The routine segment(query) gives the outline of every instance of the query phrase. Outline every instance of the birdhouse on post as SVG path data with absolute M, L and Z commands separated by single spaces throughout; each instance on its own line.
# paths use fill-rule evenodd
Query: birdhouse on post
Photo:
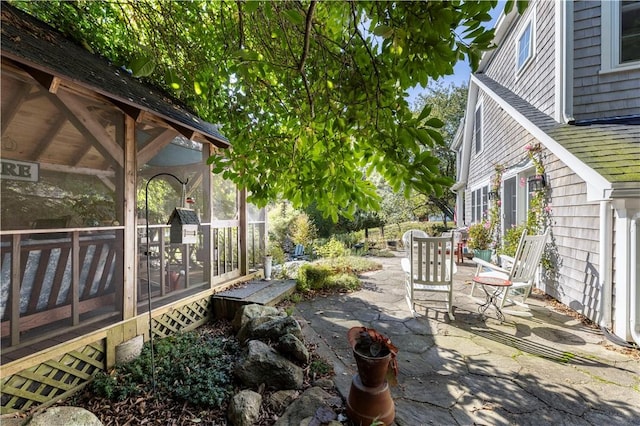
M 199 220 L 195 211 L 191 209 L 181 208 L 175 208 L 167 224 L 171 225 L 170 232 L 170 242 L 173 244 L 193 244 L 197 242 L 198 227 L 200 224 Z

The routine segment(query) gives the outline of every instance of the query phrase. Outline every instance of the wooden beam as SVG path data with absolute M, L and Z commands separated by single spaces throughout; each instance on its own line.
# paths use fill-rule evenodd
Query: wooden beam
M 46 163 L 40 163 L 40 169 L 43 170 L 59 172 L 70 173 L 82 175 L 96 176 L 100 178 L 112 178 L 115 176 L 115 172 L 112 170 L 101 170 L 88 168 L 78 167 L 71 167 L 66 165 Z
M 9 126 L 9 125 L 19 110 L 21 106 L 25 101 L 31 89 L 31 85 L 26 83 L 22 84 L 16 96 L 8 102 L 6 106 L 3 107 L 1 121 L 1 134 L 3 137 L 5 133 Z
M 137 158 L 137 167 L 141 167 L 144 165 L 154 157 L 168 144 L 177 136 L 175 131 L 172 129 L 166 129 L 154 138 L 149 141 L 138 153 Z
M 137 285 L 138 279 L 137 274 L 138 252 L 137 218 L 136 192 L 137 176 L 136 157 L 135 120 L 131 117 L 125 115 L 124 130 L 124 151 L 125 155 L 124 172 L 124 224 L 126 225 L 124 230 L 123 265 L 124 274 L 123 281 L 123 288 L 119 294 L 122 305 L 123 321 L 132 318 L 136 315 L 137 297 Z
M 44 89 L 53 94 L 57 93 L 59 87 L 61 82 L 60 78 L 56 76 L 34 68 L 26 66 L 22 68 L 33 77 Z
M 83 133 L 105 157 L 113 159 L 119 167 L 123 167 L 124 159 L 123 149 L 107 132 L 104 128 L 80 101 L 77 97 L 63 90 L 58 93 L 57 96 L 52 96 L 52 100 L 65 112 L 67 112 L 67 119 Z
M 41 157 L 47 149 L 53 142 L 55 138 L 62 129 L 67 121 L 63 116 L 59 116 L 54 124 L 50 128 L 47 132 L 40 140 L 32 156 L 35 161 L 39 161 Z
M 71 269 L 72 273 L 71 292 L 71 309 L 72 325 L 78 325 L 80 322 L 79 315 L 80 317 L 79 297 L 80 275 L 80 255 L 79 232 L 76 231 L 72 233 L 72 260 Z
M 21 237 L 18 233 L 12 236 L 11 275 L 10 308 L 11 327 L 10 325 L 10 338 L 11 346 L 15 346 L 19 344 L 20 340 L 20 298 L 21 276 L 21 269 L 20 265 L 21 261 L 21 254 L 20 245 Z
M 114 182 L 111 181 L 111 180 L 104 176 L 98 176 L 98 178 L 110 191 L 114 191 L 116 190 L 116 186 Z
M 142 119 L 144 115 L 144 111 L 141 109 L 114 99 L 112 101 L 114 105 L 118 107 L 121 111 L 131 118 L 136 122 Z

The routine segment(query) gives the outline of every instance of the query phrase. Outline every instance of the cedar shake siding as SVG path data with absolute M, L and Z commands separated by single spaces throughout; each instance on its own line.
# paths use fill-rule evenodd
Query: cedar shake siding
M 640 115 L 640 66 L 627 71 L 601 72 L 602 53 L 601 46 L 602 41 L 601 32 L 601 2 L 593 1 L 580 1 L 574 3 L 574 99 L 573 114 L 576 121 Z
M 545 114 L 553 117 L 554 111 L 554 99 L 555 71 L 554 64 L 555 58 L 554 39 L 555 33 L 554 10 L 554 2 L 546 1 L 538 3 L 531 3 L 521 20 L 516 20 L 515 24 L 509 31 L 507 36 L 501 43 L 485 73 L 495 81 L 508 88 Z M 523 67 L 521 71 L 516 71 L 516 62 L 517 42 L 522 30 L 531 19 L 534 25 L 534 51 L 532 61 Z

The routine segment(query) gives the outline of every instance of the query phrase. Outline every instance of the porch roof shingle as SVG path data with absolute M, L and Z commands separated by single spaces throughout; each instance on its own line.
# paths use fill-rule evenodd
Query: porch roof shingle
M 49 75 L 56 76 L 92 90 L 123 105 L 150 112 L 182 128 L 197 132 L 216 145 L 222 148 L 229 148 L 229 142 L 218 130 L 217 126 L 199 118 L 175 99 L 161 90 L 133 77 L 126 71 L 108 62 L 105 58 L 91 53 L 79 45 L 66 38 L 63 34 L 28 14 L 3 2 L 1 13 L 1 46 L 2 56 Z
M 573 125 L 556 122 L 552 117 L 545 114 L 511 91 L 490 78 L 483 74 L 473 74 L 477 79 L 526 117 L 536 126 L 581 161 L 601 175 L 605 179 L 614 184 L 637 183 L 640 194 L 640 125 L 610 124 Z

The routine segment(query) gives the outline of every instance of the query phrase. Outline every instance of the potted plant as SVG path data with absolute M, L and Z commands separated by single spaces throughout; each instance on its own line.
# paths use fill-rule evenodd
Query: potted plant
M 389 389 L 389 383 L 396 385 L 398 369 L 396 356 L 398 351 L 389 338 L 373 329 L 362 327 L 352 327 L 347 334 L 348 340 L 352 348 L 357 367 L 358 374 L 354 376 L 347 401 L 347 416 L 356 424 L 368 425 L 376 422 L 388 425 L 392 423 L 395 417 L 395 407 Z
M 490 222 L 486 221 L 483 223 L 478 223 L 474 224 L 469 227 L 469 236 L 468 245 L 474 252 L 474 256 L 487 261 L 491 261 L 491 254 L 490 245 L 492 241 L 491 232 L 491 226 Z

